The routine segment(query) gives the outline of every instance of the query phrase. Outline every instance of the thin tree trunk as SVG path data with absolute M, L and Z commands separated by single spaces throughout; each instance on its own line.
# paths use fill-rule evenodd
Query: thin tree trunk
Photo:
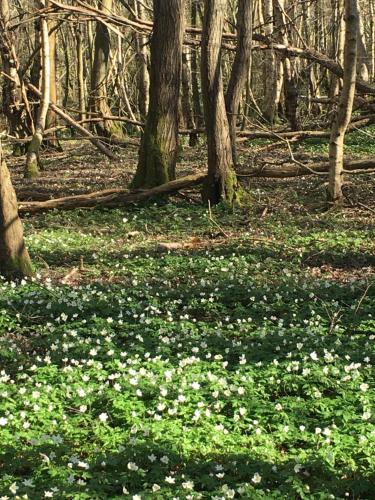
M 343 179 L 344 143 L 345 133 L 351 118 L 352 109 L 355 92 L 357 55 L 357 42 L 359 26 L 359 17 L 357 0 L 345 0 L 345 17 L 346 27 L 344 57 L 344 66 L 343 87 L 340 98 L 336 117 L 332 127 L 329 149 L 330 166 L 328 192 L 328 202 L 335 206 L 339 206 L 343 204 L 343 198 L 342 187 Z
M 221 61 L 221 46 L 226 0 L 206 0 L 205 4 L 202 37 L 201 71 L 204 111 L 207 139 L 208 157 L 208 176 L 203 188 L 203 199 L 213 204 L 224 201 L 232 205 L 237 197 L 237 190 L 238 186 L 236 177 L 233 167 L 233 159 L 229 125 L 225 105 L 222 76 Z
M 192 87 L 194 119 L 195 124 L 199 129 L 203 124 L 202 116 L 202 111 L 200 95 L 199 78 L 200 70 L 199 72 L 198 55 L 198 51 L 194 46 L 191 53 L 191 63 L 192 83 Z M 198 0 L 192 0 L 191 7 L 191 23 L 194 28 L 198 26 Z
M 154 0 L 154 25 L 151 43 L 150 101 L 148 113 L 139 153 L 139 160 L 136 173 L 132 183 L 132 187 L 153 187 L 167 182 L 174 179 L 178 148 L 178 107 L 181 71 L 182 51 L 184 28 L 184 12 L 185 0 Z
M 274 124 L 276 118 L 278 106 L 279 105 L 283 79 L 283 67 L 277 55 L 273 50 L 265 54 L 264 61 L 264 69 L 263 73 L 264 77 L 264 95 L 263 114 L 266 120 L 272 125 Z M 271 38 L 273 37 L 274 26 L 273 9 L 273 0 L 264 0 L 264 31 L 266 35 Z
M 107 91 L 108 77 L 108 66 L 110 50 L 110 36 L 108 28 L 100 22 L 96 23 L 96 32 L 94 46 L 94 57 L 91 82 L 90 105 L 90 111 L 96 113 L 103 115 L 108 115 L 112 114 L 108 101 Z M 112 137 L 117 139 L 122 138 L 123 134 L 120 126 L 114 122 L 108 121 L 104 121 L 95 124 L 95 129 L 99 136 Z M 100 10 L 105 14 L 111 13 L 113 5 L 113 0 L 100 0 Z
M 290 58 L 284 56 L 283 61 L 283 74 L 285 115 L 290 124 L 291 130 L 299 130 L 300 126 L 297 114 L 298 108 L 298 90 L 297 88 Z M 285 4 L 284 0 L 273 0 L 274 12 L 274 17 L 278 32 L 280 33 L 279 38 L 282 44 L 288 45 L 288 33 L 286 23 L 285 12 L 284 8 Z
M 50 19 L 47 23 L 50 34 L 49 37 L 50 65 L 50 100 L 58 104 L 57 79 L 57 34 L 56 29 L 54 29 L 56 25 L 55 21 L 50 21 Z M 49 129 L 57 127 L 57 118 L 54 112 L 49 109 L 46 119 L 46 128 Z M 48 147 L 61 150 L 61 147 L 58 142 L 56 135 L 52 133 L 52 137 L 48 139 L 47 143 Z
M 237 48 L 228 86 L 225 97 L 226 107 L 230 129 L 233 159 L 234 164 L 237 164 L 236 141 L 236 128 L 238 111 L 242 93 L 249 75 L 249 70 L 251 62 L 252 30 L 252 0 L 239 0 L 238 4 L 237 21 Z
M 369 81 L 369 68 L 368 70 L 369 62 L 369 58 L 366 46 L 366 42 L 365 38 L 363 18 L 363 13 L 358 4 L 359 18 L 358 36 L 357 61 L 358 66 L 357 71 L 359 77 L 364 81 Z
M 84 66 L 84 55 L 83 46 L 82 31 L 79 24 L 78 24 L 75 31 L 76 35 L 76 41 L 77 63 L 78 91 L 78 96 L 80 115 L 80 120 L 86 120 L 86 94 L 85 89 Z
M 183 49 L 182 60 L 182 95 L 181 102 L 183 121 L 184 121 L 183 126 L 188 129 L 195 129 L 196 127 L 194 119 L 192 105 L 191 96 L 192 80 L 191 75 L 190 58 L 191 52 L 190 47 L 185 46 Z M 196 146 L 198 139 L 196 132 L 192 132 L 189 136 L 189 145 L 192 147 Z
M 150 82 L 148 68 L 148 63 L 147 36 L 141 33 L 136 33 L 136 46 L 138 66 L 137 80 L 138 88 L 138 104 L 140 119 L 144 120 L 147 115 L 149 104 L 149 88 Z M 145 15 L 143 3 L 138 0 L 134 0 L 134 10 L 138 19 L 143 20 L 145 19 Z
M 42 92 L 40 104 L 38 111 L 38 116 L 34 135 L 28 147 L 25 172 L 25 177 L 32 178 L 39 176 L 39 150 L 43 140 L 43 135 L 46 124 L 46 120 L 50 99 L 50 62 L 49 41 L 48 26 L 47 19 L 43 16 L 41 16 L 40 21 L 41 28 L 42 68 Z M 46 0 L 40 0 L 40 8 L 46 8 Z

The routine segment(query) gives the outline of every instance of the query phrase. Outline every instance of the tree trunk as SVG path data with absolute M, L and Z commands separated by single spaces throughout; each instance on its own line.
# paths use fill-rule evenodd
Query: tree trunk
M 359 18 L 357 49 L 357 61 L 358 65 L 357 72 L 359 78 L 366 82 L 369 81 L 369 63 L 370 59 L 367 52 L 364 28 L 363 17 L 363 13 L 358 4 Z
M 263 114 L 265 119 L 272 125 L 275 123 L 280 97 L 282 87 L 283 75 L 283 66 L 276 54 L 273 50 L 264 55 L 264 67 L 263 71 L 264 79 L 264 95 Z M 264 32 L 266 36 L 272 38 L 274 29 L 273 8 L 273 0 L 264 0 Z
M 48 21 L 48 28 L 50 33 L 49 38 L 50 62 L 50 100 L 53 102 L 58 103 L 57 80 L 57 33 L 55 27 L 57 22 L 53 21 Z M 57 125 L 57 118 L 55 113 L 49 108 L 46 119 L 46 128 L 49 129 L 55 128 Z M 61 147 L 58 142 L 55 132 L 46 142 L 46 145 L 51 148 L 61 150 Z
M 91 79 L 90 108 L 91 112 L 107 116 L 112 114 L 108 101 L 107 91 L 108 77 L 108 68 L 110 49 L 110 36 L 108 28 L 102 22 L 97 22 L 94 46 L 94 58 Z M 121 128 L 118 123 L 107 121 L 95 123 L 95 129 L 98 135 L 110 138 L 113 137 L 117 139 L 122 138 L 123 134 Z M 104 14 L 108 14 L 112 11 L 113 0 L 100 0 L 100 9 Z
M 153 187 L 167 182 L 174 179 L 178 148 L 178 108 L 184 27 L 184 12 L 185 0 L 154 0 L 154 25 L 151 43 L 150 101 L 148 113 L 139 153 L 139 160 L 136 173 L 132 183 L 132 187 Z
M 18 215 L 17 198 L 11 181 L 10 174 L 5 162 L 2 157 L 1 144 L 0 145 L 0 275 L 12 279 L 21 278 L 27 276 L 31 276 L 33 272 L 30 258 L 24 243 L 22 224 Z
M 43 140 L 43 135 L 46 123 L 46 119 L 50 100 L 50 60 L 49 43 L 48 24 L 45 17 L 40 17 L 41 35 L 42 63 L 42 92 L 41 99 L 38 111 L 38 116 L 34 135 L 28 147 L 26 162 L 25 175 L 26 178 L 36 178 L 39 174 L 39 150 Z M 40 0 L 40 8 L 46 8 L 46 0 Z
M 188 129 L 195 129 L 196 127 L 194 119 L 192 105 L 191 96 L 192 80 L 191 73 L 190 58 L 191 52 L 190 47 L 185 46 L 183 49 L 182 60 L 182 95 L 181 102 L 183 122 L 183 126 Z M 189 134 L 189 145 L 192 147 L 196 146 L 198 141 L 197 133 L 194 131 Z
M 84 65 L 84 55 L 83 46 L 82 31 L 78 23 L 75 30 L 76 36 L 76 42 L 77 64 L 78 90 L 78 96 L 80 116 L 80 120 L 86 120 L 86 95 L 85 88 Z
M 233 163 L 237 164 L 236 143 L 236 131 L 237 117 L 241 96 L 248 77 L 251 60 L 252 32 L 252 0 L 239 0 L 237 16 L 237 48 L 228 86 L 225 98 L 229 124 L 233 158 Z
M 200 70 L 199 72 L 198 55 L 198 51 L 194 46 L 191 53 L 191 62 L 192 84 L 193 103 L 194 117 L 194 121 L 197 127 L 199 128 L 203 126 L 203 118 L 200 95 L 199 78 Z M 191 7 L 191 23 L 193 27 L 197 27 L 198 23 L 198 4 L 199 0 L 192 0 Z
M 336 24 L 336 28 L 333 33 L 334 38 L 333 41 L 335 47 L 333 60 L 334 58 L 342 67 L 344 63 L 344 53 L 345 33 L 344 10 L 344 0 L 333 0 L 334 4 L 333 7 L 335 11 Z M 331 74 L 331 87 L 330 94 L 332 97 L 338 95 L 340 91 L 341 85 L 341 79 L 336 76 L 335 74 Z
M 147 115 L 149 104 L 149 88 L 150 82 L 148 68 L 148 63 L 147 36 L 141 33 L 136 33 L 135 37 L 138 66 L 137 80 L 138 88 L 138 104 L 140 119 L 144 120 Z M 138 19 L 142 20 L 145 19 L 145 15 L 143 3 L 138 0 L 134 0 L 134 11 L 136 14 Z
M 291 130 L 299 130 L 300 127 L 297 113 L 298 109 L 298 90 L 297 88 L 290 58 L 284 56 L 283 61 L 283 73 L 284 95 L 285 115 L 290 124 Z M 284 0 L 273 0 L 275 25 L 277 25 L 277 31 L 280 33 L 278 37 L 281 43 L 288 45 L 288 36 L 284 6 Z
M 207 138 L 208 158 L 208 176 L 203 188 L 203 199 L 213 204 L 223 201 L 232 204 L 236 200 L 238 187 L 235 173 L 233 167 L 233 160 L 229 126 L 226 112 L 222 78 L 221 61 L 221 46 L 226 0 L 206 0 L 205 4 L 202 37 L 201 74 L 205 121 Z
M 357 0 L 345 0 L 345 18 L 346 26 L 344 56 L 344 66 L 343 87 L 340 98 L 336 117 L 332 127 L 329 149 L 330 167 L 328 191 L 328 202 L 334 206 L 339 206 L 343 204 L 343 195 L 342 191 L 343 175 L 343 165 L 344 143 L 345 133 L 351 118 L 352 109 L 355 91 L 356 77 L 357 49 L 357 42 L 359 26 L 359 18 Z

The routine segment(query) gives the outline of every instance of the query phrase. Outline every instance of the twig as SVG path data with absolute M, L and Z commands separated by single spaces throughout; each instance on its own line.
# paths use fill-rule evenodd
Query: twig
M 369 283 L 366 288 L 359 301 L 354 312 L 354 314 L 357 314 L 363 301 L 367 295 L 368 292 L 371 287 L 372 287 L 373 283 Z
M 208 209 L 209 219 L 220 231 L 223 236 L 227 238 L 231 238 L 230 237 L 223 229 L 214 219 L 212 214 L 211 203 L 209 199 L 208 202 Z

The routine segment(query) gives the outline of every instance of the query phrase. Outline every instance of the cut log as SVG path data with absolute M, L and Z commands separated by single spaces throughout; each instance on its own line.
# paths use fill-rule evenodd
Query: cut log
M 82 195 L 61 198 L 40 202 L 23 202 L 19 204 L 19 213 L 35 213 L 55 209 L 62 209 L 66 210 L 78 208 L 111 207 L 118 207 L 135 204 L 162 195 L 166 195 L 200 184 L 206 178 L 206 174 L 201 173 L 184 177 L 161 185 L 151 189 L 132 191 L 121 189 L 108 190 Z

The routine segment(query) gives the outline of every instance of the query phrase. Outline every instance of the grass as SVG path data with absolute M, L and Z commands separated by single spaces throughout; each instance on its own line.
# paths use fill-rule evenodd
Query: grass
M 357 199 L 370 206 L 374 183 L 369 176 L 346 188 L 354 206 L 340 213 L 322 213 L 316 200 L 324 196 L 324 186 L 315 180 L 253 183 L 250 187 L 251 203 L 233 212 L 219 205 L 212 210 L 219 227 L 209 220 L 206 209 L 197 203 L 193 192 L 184 202 L 179 199 L 122 210 L 81 210 L 48 213 L 24 219 L 27 244 L 38 272 L 37 279 L 19 284 L 0 282 L 0 498 L 117 499 L 243 499 L 372 499 L 375 476 L 374 361 L 375 316 L 375 227 L 371 212 L 355 205 Z M 159 249 L 162 242 L 190 243 L 187 247 L 165 252 Z M 84 269 L 71 273 L 82 261 Z

